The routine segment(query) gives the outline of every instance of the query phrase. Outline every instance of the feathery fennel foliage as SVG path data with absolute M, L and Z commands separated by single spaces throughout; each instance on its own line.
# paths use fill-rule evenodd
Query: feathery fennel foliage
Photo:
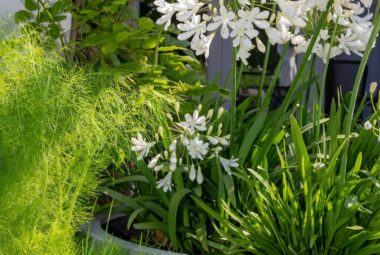
M 45 50 L 39 43 L 40 38 L 36 34 L 18 33 L 0 43 L 0 254 L 77 254 L 80 250 L 74 237 L 79 225 L 91 217 L 91 205 L 90 200 L 99 181 L 100 172 L 117 159 L 121 151 L 127 151 L 131 135 L 148 129 L 153 130 L 165 119 L 163 113 L 169 109 L 173 96 L 163 95 L 156 91 L 142 90 L 137 94 L 132 78 L 110 70 L 94 71 L 89 68 L 67 66 L 57 52 Z

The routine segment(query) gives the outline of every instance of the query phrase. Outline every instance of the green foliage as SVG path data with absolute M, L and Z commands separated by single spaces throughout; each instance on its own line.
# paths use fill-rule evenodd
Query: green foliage
M 95 194 L 95 189 L 98 184 L 101 171 L 127 156 L 130 137 L 137 131 L 150 135 L 145 130 L 154 130 L 169 108 L 170 104 L 176 100 L 175 96 L 162 94 L 147 88 L 139 92 L 135 90 L 132 77 L 107 69 L 95 72 L 87 67 L 67 66 L 64 60 L 54 51 L 45 50 L 40 44 L 46 45 L 37 34 L 20 33 L 12 36 L 0 43 L 0 158 L 1 162 L 0 195 L 0 254 L 76 254 L 79 250 L 74 235 L 79 225 L 91 217 L 91 201 Z
M 242 204 L 234 209 L 224 202 L 227 218 L 225 218 L 211 207 L 194 196 L 194 201 L 213 218 L 213 224 L 220 235 L 228 241 L 222 248 L 224 252 L 231 254 L 249 252 L 256 254 L 358 254 L 364 251 L 368 254 L 378 254 L 380 250 L 379 245 L 380 229 L 379 225 L 380 197 L 378 164 L 380 159 L 380 150 L 377 139 L 370 131 L 360 130 L 351 133 L 349 140 L 340 135 L 344 132 L 344 112 L 347 106 L 340 102 L 338 108 L 333 105 L 330 117 L 320 121 L 321 126 L 305 125 L 302 129 L 295 118 L 291 116 L 285 128 L 285 135 L 270 147 L 274 156 L 254 170 L 242 170 L 234 174 L 240 184 L 238 197 Z M 348 165 L 344 183 L 340 175 L 340 164 L 343 159 L 343 147 L 348 145 Z M 319 136 L 315 136 L 317 127 L 325 131 Z M 305 139 L 311 135 L 312 139 L 306 144 Z
M 53 3 L 46 1 L 29 0 L 24 2 L 25 9 L 16 13 L 15 18 L 16 22 L 26 22 L 34 30 L 40 31 L 54 38 L 59 38 L 62 45 L 70 49 L 67 58 L 81 62 L 88 62 L 96 66 L 111 66 L 125 72 L 131 73 L 140 77 L 138 84 L 150 84 L 154 83 L 169 88 L 175 83 L 177 88 L 180 81 L 184 90 L 190 84 L 204 80 L 202 66 L 191 51 L 187 49 L 188 43 L 182 42 L 174 38 L 171 33 L 165 32 L 150 19 L 146 17 L 138 18 L 133 7 L 129 6 L 129 2 L 124 0 L 112 1 L 77 1 L 78 5 L 68 0 L 60 0 Z M 59 22 L 65 18 L 68 12 L 73 16 L 72 26 L 69 31 L 63 31 Z

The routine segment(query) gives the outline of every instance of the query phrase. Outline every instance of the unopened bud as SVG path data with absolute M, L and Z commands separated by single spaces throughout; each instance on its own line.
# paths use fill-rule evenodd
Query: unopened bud
M 373 95 L 377 87 L 377 83 L 376 82 L 372 82 L 370 85 L 370 89 L 369 90 L 371 95 Z
M 173 121 L 173 116 L 172 118 L 171 114 L 167 113 L 166 115 L 169 120 L 172 121 Z
M 207 118 L 210 119 L 211 119 L 214 113 L 214 110 L 212 109 L 210 109 L 207 114 Z
M 273 13 L 272 14 L 270 17 L 269 22 L 272 23 L 273 23 L 276 17 L 276 15 L 277 14 Z
M 366 121 L 364 124 L 364 129 L 366 130 L 370 130 L 372 127 L 372 123 L 370 121 Z
M 330 23 L 331 21 L 332 15 L 330 11 L 327 15 L 327 22 Z
M 158 129 L 158 134 L 162 137 L 164 137 L 164 132 L 162 127 L 160 126 Z
M 224 108 L 222 107 L 220 107 L 217 114 L 217 118 L 220 118 L 224 112 Z
M 202 109 L 202 104 L 199 104 L 197 110 L 198 108 L 199 113 Z
M 213 126 L 212 125 L 208 128 L 207 135 L 207 136 L 211 136 L 209 135 L 211 134 L 213 130 Z
M 177 114 L 179 113 L 180 105 L 178 101 L 175 103 L 175 110 Z
M 218 127 L 218 136 L 221 136 L 222 132 L 223 125 L 221 122 Z

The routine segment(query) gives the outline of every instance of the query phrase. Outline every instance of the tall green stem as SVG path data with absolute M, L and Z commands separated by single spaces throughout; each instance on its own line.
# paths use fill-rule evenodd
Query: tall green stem
M 322 106 L 323 102 L 325 87 L 328 69 L 329 65 L 329 61 L 331 54 L 332 46 L 334 42 L 335 37 L 338 25 L 338 23 L 337 22 L 334 26 L 334 28 L 332 36 L 330 42 L 330 46 L 328 50 L 328 59 L 325 65 L 323 73 L 321 87 L 319 97 L 319 102 L 317 114 L 316 119 L 316 136 L 318 139 L 320 132 L 320 121 L 324 107 Z
M 238 88 L 237 80 L 238 76 L 237 71 L 237 63 L 236 58 L 237 54 L 237 50 L 235 47 L 233 50 L 233 57 L 232 62 L 233 60 L 232 75 L 232 81 L 231 102 L 231 106 L 230 135 L 231 139 L 230 140 L 230 144 L 231 152 L 232 154 L 235 150 L 235 138 L 236 118 L 236 100 Z
M 265 79 L 267 73 L 267 69 L 269 60 L 271 46 L 270 41 L 269 39 L 266 45 L 266 49 L 265 56 L 264 60 L 263 67 L 260 80 L 259 88 L 257 102 L 257 108 L 260 106 L 262 106 L 262 96 Z
M 348 139 L 351 131 L 353 116 L 360 85 L 369 56 L 378 34 L 380 29 L 380 15 L 376 15 L 376 17 L 373 23 L 374 24 L 373 29 L 371 34 L 365 51 L 362 59 L 356 76 L 354 85 L 350 101 L 349 109 L 347 115 L 345 122 L 344 131 L 345 137 Z M 341 183 L 345 183 L 346 172 L 347 164 L 347 158 L 349 143 L 346 143 L 343 154 L 342 161 L 340 168 L 340 173 Z M 377 6 L 379 6 L 380 0 L 378 0 Z
M 161 27 L 158 32 L 157 38 L 155 51 L 154 54 L 154 60 L 153 67 L 156 68 L 158 64 L 159 52 L 160 39 L 162 30 L 161 31 Z

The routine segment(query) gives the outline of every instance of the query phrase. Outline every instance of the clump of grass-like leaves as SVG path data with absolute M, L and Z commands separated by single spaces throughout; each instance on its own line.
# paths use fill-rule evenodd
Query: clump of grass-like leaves
M 0 43 L 0 254 L 74 254 L 79 251 L 74 237 L 79 225 L 91 216 L 91 206 L 89 202 L 99 181 L 100 172 L 116 160 L 121 151 L 127 151 L 130 135 L 148 129 L 153 130 L 164 121 L 163 112 L 167 111 L 172 97 L 164 96 L 156 91 L 143 90 L 137 93 L 133 86 L 132 78 L 110 70 L 93 71 L 89 68 L 69 67 L 56 51 L 47 51 L 36 34 L 21 33 L 12 36 Z
M 228 241 L 226 246 L 222 246 L 223 252 L 227 254 L 245 253 L 260 254 L 380 254 L 380 187 L 379 183 L 380 149 L 376 138 L 371 131 L 358 129 L 351 133 L 349 138 L 339 135 L 341 131 L 344 106 L 340 105 L 336 112 L 334 105 L 329 117 L 321 121 L 324 133 L 308 146 L 305 142 L 306 133 L 313 131 L 313 125 L 307 125 L 301 128 L 295 118 L 291 116 L 289 122 L 289 136 L 283 135 L 283 140 L 273 145 L 280 163 L 275 169 L 269 169 L 267 164 L 254 169 L 243 170 L 234 174 L 240 181 L 240 201 L 243 201 L 240 209 L 234 209 L 224 202 L 224 206 L 229 219 L 224 218 L 199 199 L 195 198 L 196 202 L 223 227 L 215 226 L 222 237 Z M 344 160 L 343 148 L 349 142 L 347 170 L 345 174 L 340 173 L 339 164 Z

